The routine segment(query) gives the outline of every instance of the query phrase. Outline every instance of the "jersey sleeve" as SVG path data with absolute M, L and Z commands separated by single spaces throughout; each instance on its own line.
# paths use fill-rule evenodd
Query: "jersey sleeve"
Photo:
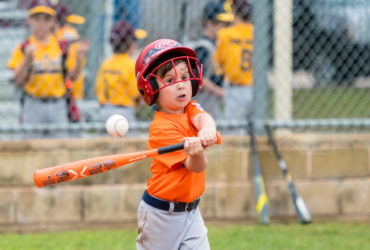
M 181 143 L 186 135 L 182 134 L 181 132 L 177 131 L 176 126 L 171 124 L 163 124 L 162 126 L 158 123 L 152 123 L 149 133 L 148 146 L 151 149 L 157 148 L 174 144 Z M 185 160 L 188 156 L 184 152 L 183 150 L 178 151 L 160 155 L 153 157 L 153 161 L 156 161 L 164 165 L 169 168 L 181 165 Z
M 23 54 L 21 50 L 21 45 L 17 45 L 13 51 L 12 55 L 8 62 L 8 68 L 10 69 L 14 69 L 19 66 L 23 58 Z
M 193 100 L 186 106 L 185 111 L 187 114 L 190 121 L 192 121 L 195 116 L 199 114 L 206 113 L 206 112 L 203 108 L 200 103 L 199 103 L 194 100 Z
M 77 51 L 79 44 L 78 42 L 73 42 L 75 43 L 71 43 L 68 47 L 68 50 L 66 62 L 66 69 L 69 71 L 73 69 L 76 65 L 77 57 Z M 86 58 L 85 56 L 82 60 L 82 67 L 83 69 L 86 65 Z
M 68 50 L 66 61 L 66 68 L 68 71 L 74 68 L 76 64 L 77 54 L 77 43 L 73 43 L 75 44 L 70 44 Z
M 105 104 L 106 102 L 106 94 L 105 96 L 107 86 L 106 85 L 104 79 L 104 62 L 100 67 L 97 73 L 96 80 L 96 95 L 98 100 L 100 104 Z

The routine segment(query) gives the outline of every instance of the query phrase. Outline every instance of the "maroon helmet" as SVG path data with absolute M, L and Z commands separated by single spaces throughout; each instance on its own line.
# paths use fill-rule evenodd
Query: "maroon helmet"
M 56 12 L 57 21 L 62 25 L 64 25 L 66 22 L 76 24 L 82 24 L 85 22 L 85 18 L 79 15 L 73 14 L 70 8 L 66 4 L 58 2 L 58 3 L 53 6 Z
M 114 51 L 116 52 L 120 51 L 125 52 L 127 48 L 131 43 L 137 39 L 135 35 L 135 31 L 132 25 L 128 22 L 122 21 L 118 21 L 113 27 L 110 34 L 110 42 L 112 46 Z
M 58 3 L 54 5 L 54 9 L 56 10 L 57 15 L 56 15 L 58 22 L 65 22 L 66 17 L 70 15 L 71 13 L 70 9 L 66 4 L 62 3 Z
M 138 89 L 146 103 L 150 105 L 154 104 L 158 96 L 158 92 L 163 88 L 181 81 L 185 81 L 190 80 L 192 85 L 192 96 L 195 96 L 198 92 L 202 84 L 202 64 L 197 60 L 195 51 L 187 47 L 185 47 L 175 40 L 169 39 L 159 39 L 146 46 L 141 52 L 136 61 L 135 71 Z M 175 67 L 174 60 L 181 59 L 187 61 L 190 77 L 189 79 L 185 79 L 168 84 L 164 83 L 160 77 L 155 72 L 163 65 L 171 61 L 174 68 Z M 160 89 L 156 80 L 162 81 L 164 86 Z

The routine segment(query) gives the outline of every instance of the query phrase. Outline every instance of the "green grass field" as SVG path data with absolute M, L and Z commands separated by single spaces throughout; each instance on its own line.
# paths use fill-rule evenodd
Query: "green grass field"
M 212 224 L 208 226 L 209 232 L 209 241 L 213 250 L 223 250 L 228 249 L 232 250 L 245 249 L 259 250 L 274 249 L 294 250 L 299 249 L 316 250 L 320 249 L 325 250 L 335 249 L 336 250 L 346 250 L 351 249 L 361 250 L 370 249 L 370 224 L 357 222 L 334 222 L 326 223 L 318 222 L 310 225 L 304 226 L 297 224 L 273 224 L 269 226 L 250 225 L 246 224 L 230 225 L 220 225 Z M 133 229 L 76 231 L 44 234 L 4 234 L 0 235 L 0 249 L 5 250 L 12 249 L 16 250 L 21 249 L 33 250 L 52 249 L 104 249 L 108 250 L 119 249 L 135 249 L 136 228 Z
M 293 117 L 297 119 L 312 118 L 370 118 L 370 109 L 368 108 L 370 104 L 370 89 L 364 89 L 345 87 L 340 87 L 331 87 L 307 89 L 294 90 L 293 97 Z

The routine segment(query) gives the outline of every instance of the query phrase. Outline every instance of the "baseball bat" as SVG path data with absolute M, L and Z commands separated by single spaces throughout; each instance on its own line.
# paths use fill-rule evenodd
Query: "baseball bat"
M 265 188 L 262 173 L 261 175 L 260 165 L 258 157 L 255 138 L 254 129 L 254 125 L 252 121 L 248 119 L 248 130 L 250 137 L 250 146 L 254 172 L 254 179 L 256 199 L 257 200 L 256 205 L 256 210 L 261 224 L 268 225 L 270 222 L 269 218 L 268 203 L 267 195 L 265 191 Z
M 38 187 L 42 187 L 63 182 L 75 180 L 108 171 L 130 163 L 151 157 L 184 149 L 184 142 L 180 143 L 153 149 L 130 153 L 103 156 L 77 161 L 42 169 L 36 170 L 33 175 L 35 185 Z M 221 144 L 221 138 L 219 132 L 217 132 L 217 144 Z
M 305 204 L 304 200 L 303 199 L 298 193 L 292 181 L 292 178 L 289 172 L 288 173 L 287 165 L 278 149 L 277 145 L 275 141 L 272 133 L 271 128 L 268 124 L 265 124 L 265 129 L 267 133 L 268 137 L 269 143 L 272 147 L 277 160 L 278 160 L 278 164 L 288 185 L 289 190 L 300 222 L 302 224 L 308 224 L 312 222 L 312 219 L 309 211 Z

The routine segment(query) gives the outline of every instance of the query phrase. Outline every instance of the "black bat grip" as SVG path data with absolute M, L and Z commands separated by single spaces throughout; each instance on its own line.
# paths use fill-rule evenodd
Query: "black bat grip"
M 184 149 L 184 142 L 176 144 L 175 144 L 158 148 L 158 154 L 163 154 L 180 150 Z M 217 140 L 217 144 L 221 144 L 221 137 L 219 132 L 217 130 L 216 132 Z
M 184 149 L 184 142 L 180 143 L 171 145 L 158 148 L 158 154 L 163 154 L 176 151 Z

